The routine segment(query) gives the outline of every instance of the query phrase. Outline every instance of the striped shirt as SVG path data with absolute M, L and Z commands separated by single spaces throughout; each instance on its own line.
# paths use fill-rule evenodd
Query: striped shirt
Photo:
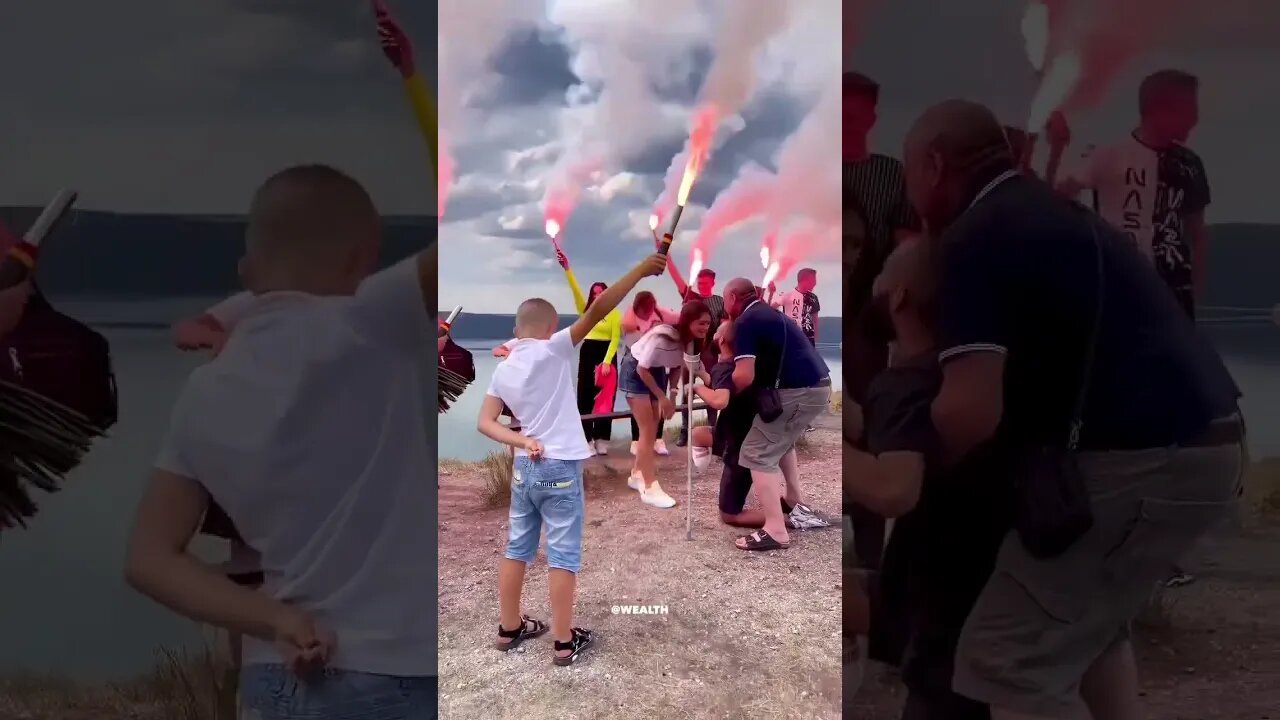
M 712 332 L 726 319 L 726 315 L 723 298 L 721 296 L 713 294 L 705 297 L 699 294 L 693 287 L 689 287 L 686 292 L 683 298 L 684 303 L 695 301 L 700 301 L 707 305 L 712 315 Z
M 870 296 L 871 286 L 892 249 L 895 231 L 903 230 L 918 231 L 921 224 L 907 198 L 904 169 L 901 161 L 882 155 L 872 154 L 862 160 L 843 163 L 843 196 L 846 209 L 860 212 L 866 225 L 866 247 L 862 248 L 850 283 L 847 314 L 851 311 L 855 316 Z M 845 253 L 855 249 L 846 248 Z

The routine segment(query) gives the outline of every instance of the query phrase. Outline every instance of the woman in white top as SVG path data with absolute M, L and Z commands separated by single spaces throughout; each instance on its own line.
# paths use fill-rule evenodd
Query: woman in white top
M 630 309 L 627 310 L 622 319 L 623 343 L 622 357 L 624 362 L 632 345 L 648 331 L 662 323 L 674 324 L 678 322 L 679 312 L 660 306 L 652 292 L 642 291 L 637 294 Z M 666 456 L 670 454 L 663 439 L 664 425 L 663 419 L 659 417 L 656 421 L 654 448 L 657 455 Z M 630 453 L 636 455 L 640 436 L 639 427 L 634 416 L 630 417 L 631 435 Z
M 660 418 L 669 420 L 675 412 L 675 401 L 667 395 L 669 373 L 683 366 L 686 347 L 693 343 L 700 346 L 707 338 L 712 320 L 710 309 L 702 301 L 692 301 L 684 305 L 675 324 L 659 324 L 647 331 L 630 346 L 619 375 L 620 388 L 625 395 L 630 409 L 638 424 L 639 433 L 635 463 L 628 482 L 629 487 L 638 490 L 644 503 L 661 508 L 672 508 L 676 503 L 660 486 L 656 479 L 654 433 Z

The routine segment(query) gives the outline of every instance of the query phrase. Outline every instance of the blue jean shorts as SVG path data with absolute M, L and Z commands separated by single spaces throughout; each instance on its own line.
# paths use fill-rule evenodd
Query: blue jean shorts
M 579 460 L 558 460 L 546 458 L 535 461 L 526 456 L 518 456 L 515 461 L 509 519 L 509 538 L 505 556 L 510 559 L 531 563 L 535 558 L 542 529 L 545 524 L 547 543 L 548 566 L 578 573 L 581 567 L 582 541 L 585 502 L 582 481 L 583 462 Z
M 638 361 L 628 353 L 623 359 L 619 372 L 619 390 L 629 397 L 653 397 L 652 392 L 639 376 L 638 371 Z M 663 367 L 648 368 L 659 388 L 667 389 L 667 368 Z
M 405 677 L 378 675 L 328 668 L 314 678 L 301 679 L 279 664 L 254 664 L 245 666 L 241 672 L 242 719 L 252 720 L 435 720 L 438 716 L 437 679 L 433 677 Z

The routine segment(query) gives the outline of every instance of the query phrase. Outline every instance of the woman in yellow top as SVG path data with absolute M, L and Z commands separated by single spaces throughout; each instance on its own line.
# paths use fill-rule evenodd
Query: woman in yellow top
M 406 92 L 428 147 L 433 169 L 438 169 L 438 129 L 437 110 L 432 96 L 422 75 L 418 72 L 409 38 L 391 16 L 383 0 L 372 0 L 382 48 L 387 58 L 402 76 Z
M 593 412 L 599 390 L 595 381 L 595 371 L 598 366 L 604 374 L 616 373 L 615 358 L 622 336 L 622 314 L 615 308 L 592 329 L 581 345 L 578 369 L 578 407 L 581 414 L 589 414 Z M 557 249 L 557 260 L 564 270 L 573 295 L 577 312 L 581 315 L 596 297 L 607 288 L 607 284 L 600 282 L 593 283 L 585 297 L 570 267 L 568 259 L 561 250 Z M 611 432 L 612 420 L 583 421 L 584 433 L 595 454 L 607 455 Z

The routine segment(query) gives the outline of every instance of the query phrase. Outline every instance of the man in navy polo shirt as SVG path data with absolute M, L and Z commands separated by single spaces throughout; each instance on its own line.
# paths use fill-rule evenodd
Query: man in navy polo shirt
M 907 136 L 906 155 L 908 193 L 940 247 L 939 342 L 943 383 L 931 410 L 945 463 L 995 445 L 1012 458 L 1030 458 L 1037 447 L 1071 449 L 1069 438 L 1078 433 L 1075 457 L 1089 495 L 1094 525 L 1063 553 L 1048 558 L 1030 554 L 1014 531 L 1006 535 L 993 572 L 961 631 L 953 687 L 960 694 L 991 705 L 993 718 L 1140 718 L 1134 653 L 1127 630 L 1160 579 L 1235 502 L 1243 473 L 1243 426 L 1237 410 L 1238 390 L 1217 353 L 1186 319 L 1176 300 L 1132 242 L 1084 208 L 1056 195 L 1048 185 L 1019 175 L 998 121 L 986 107 L 965 101 L 948 101 L 926 111 Z M 1085 373 L 1096 316 L 1100 318 L 1090 376 Z M 1082 424 L 1073 428 L 1076 399 L 1084 389 Z M 1013 462 L 1011 480 L 1026 481 Z
M 724 301 L 727 314 L 735 320 L 735 365 L 733 380 L 737 390 L 778 388 L 783 412 L 775 419 L 767 422 L 758 414 L 740 449 L 739 465 L 752 471 L 752 483 L 765 515 L 764 528 L 737 540 L 737 548 L 750 551 L 785 549 L 790 543 L 786 521 L 781 509 L 780 487 L 785 479 L 787 503 L 793 506 L 793 513 L 814 514 L 802 501 L 799 487 L 795 443 L 830 402 L 831 382 L 826 364 L 799 326 L 761 300 L 753 282 L 744 278 L 735 278 L 724 289 Z

